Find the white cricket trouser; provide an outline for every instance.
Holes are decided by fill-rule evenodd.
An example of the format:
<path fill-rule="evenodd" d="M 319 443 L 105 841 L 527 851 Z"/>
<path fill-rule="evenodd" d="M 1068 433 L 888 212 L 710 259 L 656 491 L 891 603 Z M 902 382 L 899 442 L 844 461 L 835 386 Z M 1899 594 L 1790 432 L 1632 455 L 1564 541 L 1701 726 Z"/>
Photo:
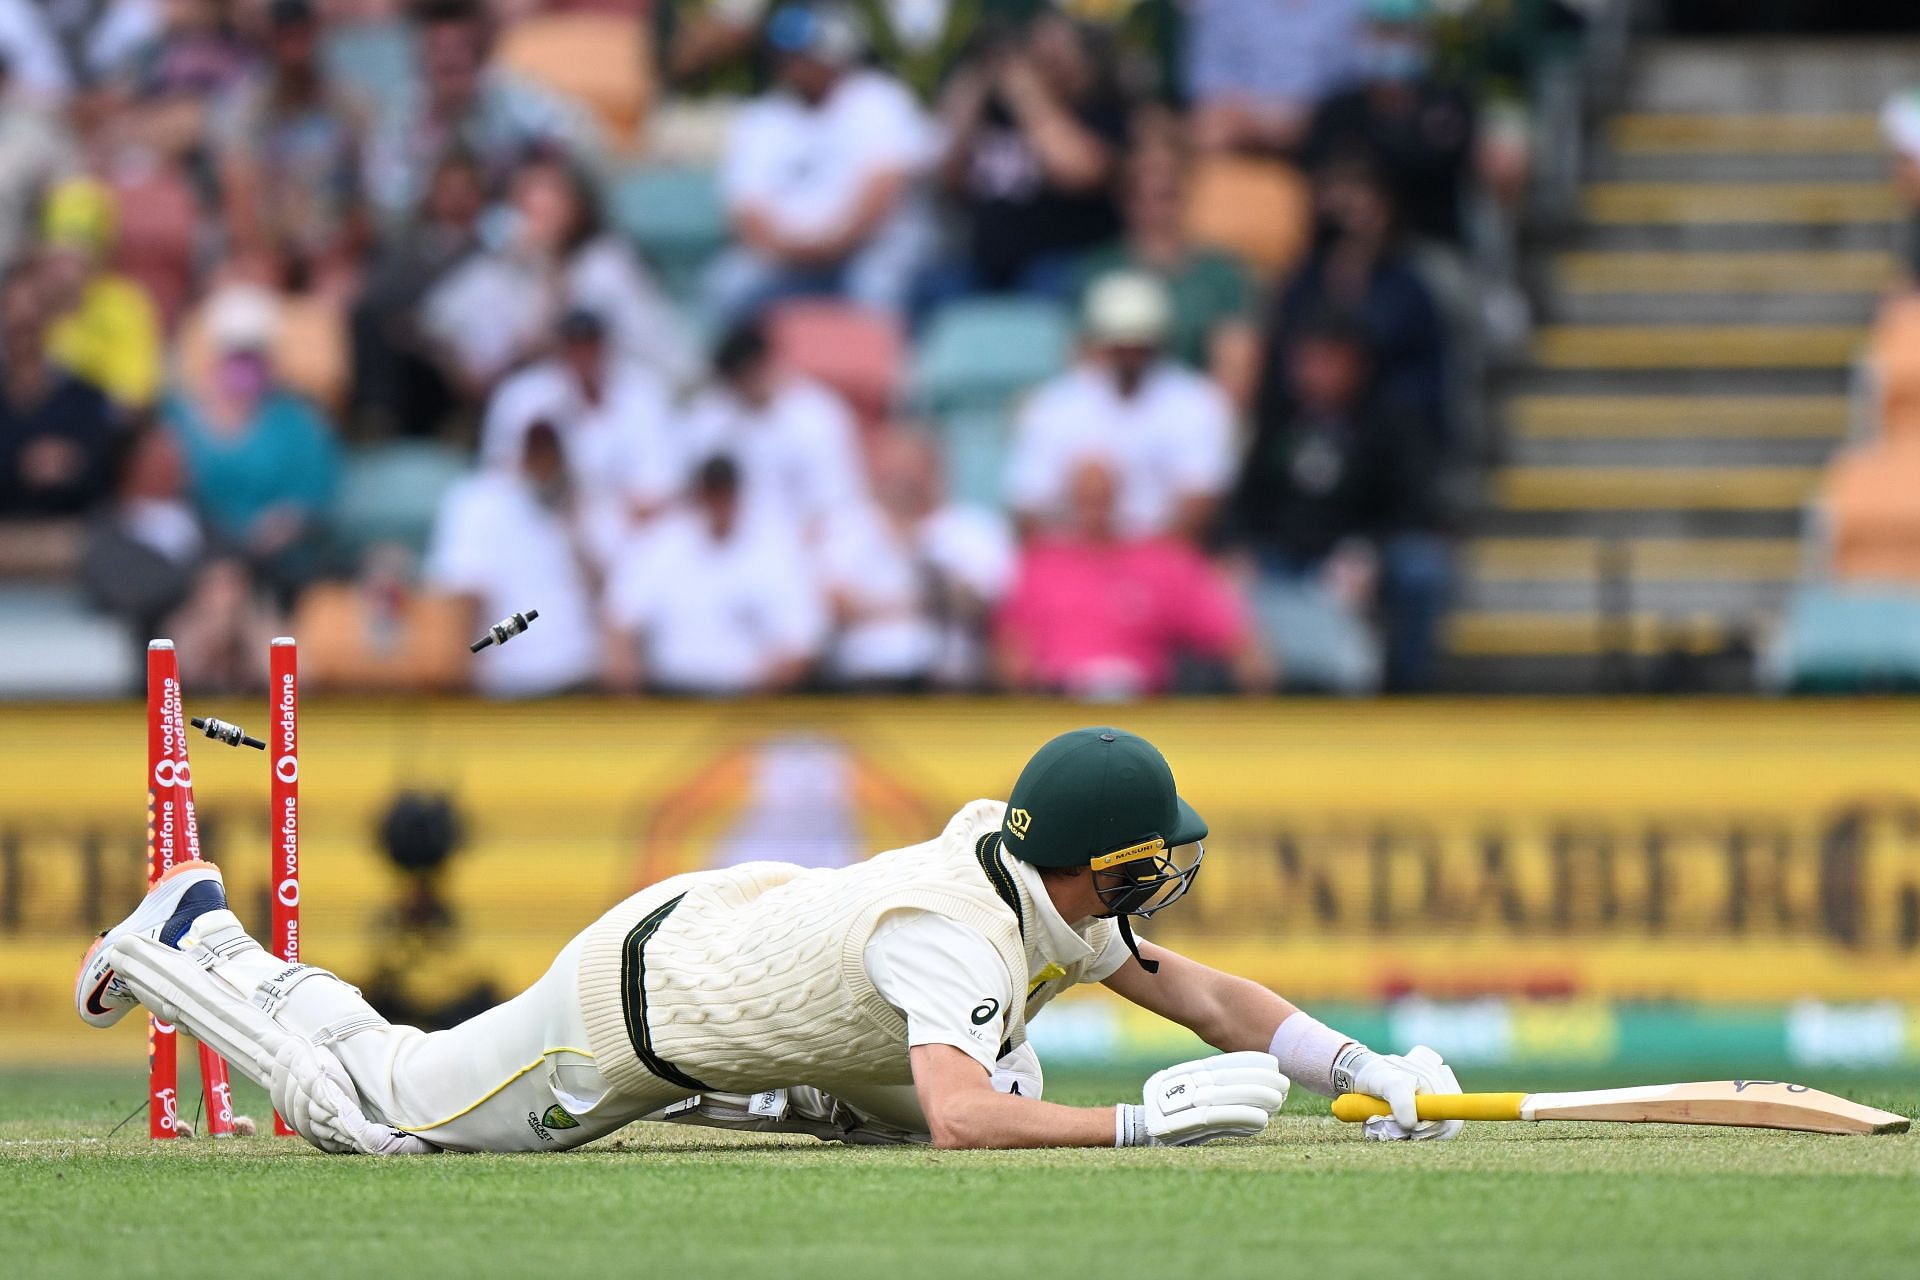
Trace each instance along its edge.
<path fill-rule="evenodd" d="M 347 1025 L 324 1045 L 345 1065 L 368 1115 L 448 1150 L 503 1152 L 565 1149 L 593 1141 L 687 1095 L 687 1090 L 665 1081 L 643 1095 L 615 1094 L 600 1075 L 586 1037 L 577 984 L 579 937 L 563 949 L 544 976 L 517 996 L 450 1029 L 430 1033 L 377 1019 L 376 1024 Z M 290 1009 L 311 987 L 315 998 L 334 1003 L 347 996 L 367 1014 L 373 1012 L 351 987 L 330 975 L 316 976 L 290 993 Z"/>

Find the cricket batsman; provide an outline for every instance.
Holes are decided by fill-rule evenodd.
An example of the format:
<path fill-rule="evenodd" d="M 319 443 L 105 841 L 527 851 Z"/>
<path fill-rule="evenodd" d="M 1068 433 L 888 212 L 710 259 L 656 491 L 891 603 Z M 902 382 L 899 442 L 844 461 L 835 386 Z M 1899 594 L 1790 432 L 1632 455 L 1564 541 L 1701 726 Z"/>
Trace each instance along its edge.
<path fill-rule="evenodd" d="M 623 901 L 566 945 L 546 974 L 520 995 L 450 1030 L 431 1033 L 392 1024 L 332 972 L 272 957 L 229 911 L 219 869 L 199 860 L 173 867 L 128 918 L 98 938 L 80 965 L 74 1000 L 84 1021 L 106 1027 L 137 1003 L 183 1026 L 268 1091 L 278 1113 L 306 1139 L 329 1153 L 567 1150 L 644 1119 L 813 1134 L 846 1142 L 928 1142 L 950 1148 L 1183 1145 L 1261 1132 L 1295 1082 L 1326 1096 L 1354 1090 L 1386 1099 L 1393 1113 L 1368 1122 L 1369 1138 L 1450 1138 L 1460 1122 L 1419 1122 L 1415 1094 L 1460 1091 L 1452 1073 L 1430 1049 L 1385 1056 L 1328 1027 L 1267 989 L 1136 938 L 1132 926 L 1183 896 L 1202 862 L 1206 823 L 1178 794 L 1169 764 L 1147 740 L 1115 728 L 1084 728 L 1053 738 L 1028 761 L 1006 802 L 978 800 L 962 808 L 935 839 L 833 870 L 764 862 L 670 877 Z M 1048 1103 L 1026 1027 L 1060 991 L 1091 981 L 1189 1029 L 1222 1053 L 1153 1074 L 1140 1102 L 1093 1108 Z"/>

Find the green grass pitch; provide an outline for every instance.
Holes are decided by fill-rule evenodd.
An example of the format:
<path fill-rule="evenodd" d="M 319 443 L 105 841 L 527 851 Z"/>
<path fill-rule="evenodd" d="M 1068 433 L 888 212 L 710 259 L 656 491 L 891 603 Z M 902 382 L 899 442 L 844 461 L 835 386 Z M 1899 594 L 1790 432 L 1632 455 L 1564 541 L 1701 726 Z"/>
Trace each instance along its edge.
<path fill-rule="evenodd" d="M 374 1160 L 326 1158 L 295 1140 L 148 1143 L 142 1114 L 108 1141 L 111 1125 L 139 1104 L 143 1082 L 136 1072 L 0 1072 L 0 1267 L 33 1280 L 181 1275 L 563 1277 L 605 1273 L 665 1278 L 821 1276 L 839 1280 L 1100 1273 L 1160 1277 L 1488 1277 L 1633 1279 L 1820 1275 L 1912 1277 L 1920 1234 L 1920 1135 L 1858 1138 L 1651 1126 L 1479 1124 L 1449 1144 L 1369 1144 L 1326 1116 L 1324 1100 L 1298 1095 L 1263 1139 L 1184 1150 L 986 1153 L 836 1148 L 797 1138 L 737 1138 L 707 1130 L 644 1125 L 573 1155 Z M 1910 1115 L 1920 1103 L 1920 1079 L 1812 1074 L 1805 1082 Z M 1055 1079 L 1050 1095 L 1083 1103 L 1137 1096 L 1137 1077 Z M 1483 1079 L 1471 1072 L 1471 1087 L 1559 1088 L 1626 1083 L 1618 1078 Z M 242 1110 L 267 1119 L 264 1098 L 242 1085 Z"/>

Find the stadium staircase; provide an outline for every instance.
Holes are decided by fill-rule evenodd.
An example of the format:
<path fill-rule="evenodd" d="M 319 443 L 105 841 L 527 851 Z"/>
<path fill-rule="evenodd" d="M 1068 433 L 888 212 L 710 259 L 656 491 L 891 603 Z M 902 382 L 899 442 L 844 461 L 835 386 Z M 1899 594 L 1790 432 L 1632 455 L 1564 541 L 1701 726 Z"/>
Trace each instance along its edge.
<path fill-rule="evenodd" d="M 1800 572 L 1803 507 L 1850 422 L 1849 380 L 1879 293 L 1893 278 L 1894 202 L 1876 113 L 1888 94 L 1914 83 L 1915 49 L 1891 44 L 1669 43 L 1644 46 L 1628 66 L 1622 109 L 1596 128 L 1574 228 L 1532 262 L 1544 308 L 1528 367 L 1496 388 L 1503 451 L 1466 548 L 1466 583 L 1447 638 L 1451 684 L 1469 689 L 1575 691 L 1635 688 L 1748 688 L 1752 650 Z"/>

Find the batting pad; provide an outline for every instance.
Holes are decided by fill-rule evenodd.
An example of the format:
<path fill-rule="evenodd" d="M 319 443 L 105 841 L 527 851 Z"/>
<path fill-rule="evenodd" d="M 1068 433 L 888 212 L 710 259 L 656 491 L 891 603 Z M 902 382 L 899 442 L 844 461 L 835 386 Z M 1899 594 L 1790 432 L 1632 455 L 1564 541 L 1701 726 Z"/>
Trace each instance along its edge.
<path fill-rule="evenodd" d="M 138 996 L 142 1004 L 165 1020 L 177 1022 L 256 1084 L 270 1089 L 276 1053 L 295 1038 L 223 981 L 183 953 L 137 933 L 120 939 L 113 950 L 114 970 Z"/>

